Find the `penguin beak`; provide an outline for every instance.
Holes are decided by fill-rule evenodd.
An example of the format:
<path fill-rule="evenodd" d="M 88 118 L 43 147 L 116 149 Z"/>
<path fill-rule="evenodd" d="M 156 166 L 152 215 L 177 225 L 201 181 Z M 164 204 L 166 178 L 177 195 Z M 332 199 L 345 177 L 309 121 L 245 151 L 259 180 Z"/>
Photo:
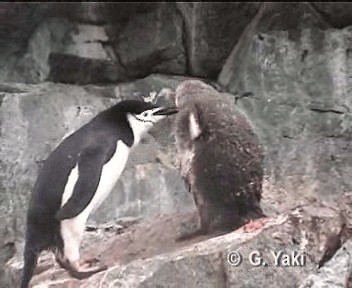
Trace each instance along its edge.
<path fill-rule="evenodd" d="M 178 112 L 178 109 L 175 107 L 163 107 L 153 113 L 153 115 L 158 116 L 165 116 L 174 114 Z"/>

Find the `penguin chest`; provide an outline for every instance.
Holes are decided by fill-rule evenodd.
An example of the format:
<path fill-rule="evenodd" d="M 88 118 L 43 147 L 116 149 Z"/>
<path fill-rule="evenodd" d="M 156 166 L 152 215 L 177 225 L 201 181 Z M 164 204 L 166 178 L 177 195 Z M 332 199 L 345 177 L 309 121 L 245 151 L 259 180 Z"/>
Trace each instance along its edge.
<path fill-rule="evenodd" d="M 129 147 L 122 142 L 123 141 L 118 141 L 113 155 L 110 160 L 103 165 L 98 186 L 91 201 L 85 208 L 77 217 L 83 219 L 83 223 L 87 218 L 93 212 L 99 207 L 109 194 L 115 185 L 124 169 L 129 155 Z M 71 196 L 73 192 L 76 183 L 79 177 L 79 170 L 77 164 L 74 169 L 70 173 L 67 184 L 64 191 L 62 200 L 61 207 L 66 203 Z"/>
<path fill-rule="evenodd" d="M 102 169 L 100 180 L 95 194 L 89 205 L 87 207 L 84 212 L 86 212 L 89 214 L 99 207 L 109 194 L 117 182 L 123 171 L 127 162 L 129 154 L 129 147 L 122 142 L 123 141 L 118 141 L 117 143 L 115 152 L 110 160 L 106 163 L 104 165 Z"/>

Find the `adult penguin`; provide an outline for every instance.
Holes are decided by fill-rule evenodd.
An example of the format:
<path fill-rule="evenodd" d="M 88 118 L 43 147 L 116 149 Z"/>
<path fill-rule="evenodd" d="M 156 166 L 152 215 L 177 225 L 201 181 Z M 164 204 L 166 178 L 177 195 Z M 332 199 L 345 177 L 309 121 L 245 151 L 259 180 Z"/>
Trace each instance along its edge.
<path fill-rule="evenodd" d="M 40 252 L 49 249 L 54 251 L 58 262 L 65 269 L 74 277 L 81 279 L 108 268 L 95 259 L 80 261 L 79 247 L 88 217 L 103 201 L 111 191 L 123 171 L 131 149 L 138 144 L 142 136 L 155 124 L 167 116 L 178 112 L 175 107 L 166 108 L 135 100 L 125 100 L 100 113 L 88 123 L 66 138 L 48 157 L 38 175 L 30 201 L 27 216 L 24 256 L 24 265 L 21 283 L 21 288 L 27 288 L 31 278 Z"/>

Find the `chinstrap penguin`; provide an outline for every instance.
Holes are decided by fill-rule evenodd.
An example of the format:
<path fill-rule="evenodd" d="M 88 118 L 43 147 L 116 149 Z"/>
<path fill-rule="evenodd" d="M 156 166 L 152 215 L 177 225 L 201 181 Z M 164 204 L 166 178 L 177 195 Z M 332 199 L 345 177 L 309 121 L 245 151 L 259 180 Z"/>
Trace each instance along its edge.
<path fill-rule="evenodd" d="M 58 263 L 74 277 L 81 279 L 106 269 L 105 265 L 98 265 L 95 259 L 80 261 L 79 249 L 87 218 L 103 201 L 111 191 L 123 171 L 131 149 L 138 144 L 141 138 L 153 125 L 167 116 L 178 112 L 175 107 L 166 108 L 135 100 L 125 100 L 100 113 L 88 123 L 62 141 L 46 160 L 41 168 L 30 199 L 27 217 L 24 257 L 24 265 L 21 282 L 21 288 L 27 288 L 37 263 L 37 259 L 41 251 L 49 249 L 54 252 Z"/>
<path fill-rule="evenodd" d="M 260 206 L 262 190 L 263 168 L 262 169 L 263 156 L 258 140 L 246 118 L 214 88 L 198 80 L 186 80 L 179 85 L 176 90 L 176 105 L 179 110 L 175 120 L 176 160 L 181 174 L 193 196 L 198 212 L 200 220 L 200 229 L 179 236 L 177 240 L 183 240 L 196 235 L 205 234 L 213 230 L 227 231 L 236 229 L 250 221 L 265 216 Z"/>

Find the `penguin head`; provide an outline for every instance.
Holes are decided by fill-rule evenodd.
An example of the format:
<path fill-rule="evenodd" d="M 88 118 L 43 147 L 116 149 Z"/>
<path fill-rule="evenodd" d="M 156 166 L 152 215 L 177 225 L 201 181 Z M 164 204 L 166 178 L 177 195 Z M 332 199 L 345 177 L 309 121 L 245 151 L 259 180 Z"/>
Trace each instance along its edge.
<path fill-rule="evenodd" d="M 186 80 L 181 83 L 180 83 L 176 89 L 175 97 L 176 107 L 180 107 L 187 104 L 188 102 L 202 100 L 211 99 L 213 96 L 218 94 L 218 91 L 213 87 L 199 80 Z"/>
<path fill-rule="evenodd" d="M 174 114 L 178 112 L 178 109 L 175 107 L 163 107 L 142 101 L 132 100 L 121 101 L 121 109 L 125 112 L 127 116 L 127 120 L 133 132 L 135 140 L 134 141 L 134 145 L 138 144 L 142 136 L 149 130 L 157 123 L 168 116 Z"/>

